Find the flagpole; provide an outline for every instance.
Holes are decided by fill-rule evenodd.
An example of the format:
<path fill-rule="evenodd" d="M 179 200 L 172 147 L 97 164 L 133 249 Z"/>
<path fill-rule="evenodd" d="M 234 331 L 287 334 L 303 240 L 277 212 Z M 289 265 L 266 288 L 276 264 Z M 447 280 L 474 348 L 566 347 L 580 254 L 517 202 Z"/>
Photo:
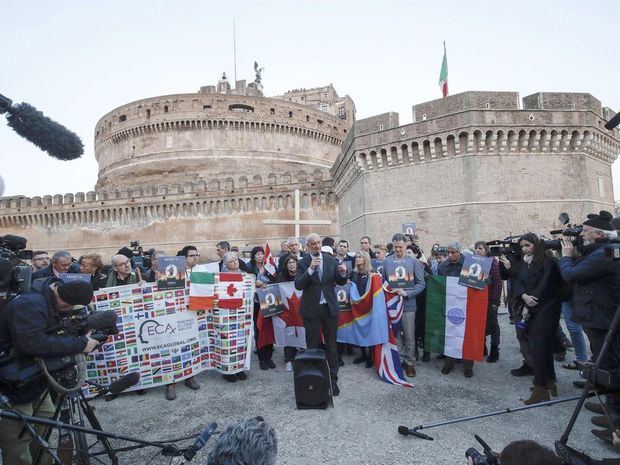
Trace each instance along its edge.
<path fill-rule="evenodd" d="M 234 74 L 235 84 L 237 80 L 237 70 L 236 49 L 236 33 L 235 22 L 235 18 L 233 18 L 233 39 L 234 59 Z M 445 44 L 444 42 L 444 46 L 445 48 Z"/>

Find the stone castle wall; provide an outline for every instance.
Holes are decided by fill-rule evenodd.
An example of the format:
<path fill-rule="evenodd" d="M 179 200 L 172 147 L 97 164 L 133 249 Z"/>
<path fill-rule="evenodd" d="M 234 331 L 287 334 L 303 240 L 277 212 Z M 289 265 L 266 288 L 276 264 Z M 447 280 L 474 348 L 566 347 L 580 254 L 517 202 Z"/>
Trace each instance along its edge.
<path fill-rule="evenodd" d="M 341 235 L 355 241 L 367 233 L 377 242 L 384 242 L 401 229 L 401 223 L 415 220 L 421 244 L 427 249 L 435 242 L 444 243 L 457 240 L 469 245 L 479 239 L 489 240 L 530 230 L 542 233 L 555 228 L 557 215 L 565 210 L 577 221 L 582 221 L 586 213 L 614 208 L 611 165 L 620 151 L 618 131 L 605 131 L 601 103 L 587 94 L 553 94 L 550 99 L 543 94 L 524 98 L 524 110 L 518 109 L 518 93 L 467 92 L 414 107 L 414 124 L 379 129 L 379 124 L 385 124 L 385 118 L 362 120 L 363 131 L 358 131 L 356 123 L 332 169 L 335 191 L 339 197 Z M 533 103 L 550 101 L 570 111 L 546 110 Z M 368 130 L 375 123 L 375 131 Z"/>

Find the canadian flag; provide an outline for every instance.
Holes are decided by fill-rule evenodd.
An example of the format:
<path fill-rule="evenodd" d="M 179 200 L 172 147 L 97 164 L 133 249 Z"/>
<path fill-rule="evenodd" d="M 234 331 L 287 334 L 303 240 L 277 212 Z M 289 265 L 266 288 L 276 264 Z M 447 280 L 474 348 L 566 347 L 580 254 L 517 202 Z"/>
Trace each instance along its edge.
<path fill-rule="evenodd" d="M 243 291 L 242 287 L 243 281 L 243 275 L 236 273 L 219 273 L 218 296 L 218 304 L 219 308 L 237 309 L 243 306 Z"/>
<path fill-rule="evenodd" d="M 264 267 L 266 271 L 270 274 L 275 277 L 277 273 L 277 269 L 276 262 L 272 254 L 268 243 L 266 243 L 265 248 Z"/>

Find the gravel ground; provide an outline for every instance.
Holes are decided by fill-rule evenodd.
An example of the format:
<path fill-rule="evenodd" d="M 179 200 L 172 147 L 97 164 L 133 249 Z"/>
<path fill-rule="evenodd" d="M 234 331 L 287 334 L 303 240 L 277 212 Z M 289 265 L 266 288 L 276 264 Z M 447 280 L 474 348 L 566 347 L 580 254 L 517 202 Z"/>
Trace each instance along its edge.
<path fill-rule="evenodd" d="M 527 438 L 536 440 L 550 447 L 561 435 L 576 402 L 572 402 L 425 430 L 436 440 L 428 441 L 398 435 L 398 425 L 413 426 L 424 423 L 442 421 L 522 405 L 521 399 L 528 397 L 532 377 L 515 378 L 508 372 L 521 364 L 513 326 L 508 325 L 508 315 L 500 315 L 503 343 L 497 364 L 476 363 L 472 380 L 464 378 L 460 365 L 446 377 L 440 373 L 442 362 L 433 356 L 430 363 L 419 363 L 413 389 L 391 386 L 381 381 L 373 370 L 352 364 L 353 357 L 347 355 L 339 373 L 341 393 L 335 400 L 335 407 L 327 410 L 295 410 L 292 374 L 285 371 L 282 350 L 278 347 L 274 356 L 277 370 L 259 371 L 255 354 L 248 381 L 229 384 L 212 371 L 196 377 L 203 388 L 194 392 L 182 385 L 177 387 L 178 399 L 172 403 L 164 399 L 165 388 L 150 389 L 144 397 L 129 393 L 111 402 L 96 399 L 94 403 L 104 429 L 147 439 L 171 438 L 198 432 L 215 420 L 221 428 L 235 420 L 261 414 L 275 429 L 278 439 L 278 464 L 285 465 L 330 463 L 343 464 L 463 464 L 465 450 L 472 446 L 481 449 L 472 436 L 477 433 L 497 451 L 512 441 Z M 579 417 L 569 443 L 597 458 L 615 456 L 614 452 L 589 433 L 591 413 L 584 410 Z M 579 391 L 571 386 L 578 373 L 563 369 L 556 363 L 561 396 L 575 395 Z M 121 455 L 122 464 L 143 464 L 156 452 L 151 449 Z M 206 453 L 202 450 L 193 463 L 203 463 Z M 153 463 L 168 463 L 160 456 Z"/>

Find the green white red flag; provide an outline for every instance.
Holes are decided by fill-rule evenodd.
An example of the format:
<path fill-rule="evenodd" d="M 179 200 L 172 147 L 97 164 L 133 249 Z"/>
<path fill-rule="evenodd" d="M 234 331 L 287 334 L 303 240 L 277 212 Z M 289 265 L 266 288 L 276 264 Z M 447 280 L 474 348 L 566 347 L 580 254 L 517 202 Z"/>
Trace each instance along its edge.
<path fill-rule="evenodd" d="M 448 96 L 448 71 L 447 56 L 446 47 L 444 41 L 444 52 L 440 74 L 439 81 L 439 86 L 442 90 L 442 94 L 444 98 Z"/>
<path fill-rule="evenodd" d="M 205 272 L 191 272 L 190 277 L 189 310 L 202 310 L 214 308 L 215 294 L 215 276 L 213 273 Z"/>
<path fill-rule="evenodd" d="M 488 289 L 480 290 L 458 284 L 459 277 L 429 276 L 427 284 L 425 340 L 425 350 L 459 359 L 482 361 L 483 357 L 488 301 Z"/>
<path fill-rule="evenodd" d="M 219 281 L 217 288 L 218 307 L 232 309 L 241 308 L 243 305 L 243 276 L 238 273 L 219 273 Z"/>

